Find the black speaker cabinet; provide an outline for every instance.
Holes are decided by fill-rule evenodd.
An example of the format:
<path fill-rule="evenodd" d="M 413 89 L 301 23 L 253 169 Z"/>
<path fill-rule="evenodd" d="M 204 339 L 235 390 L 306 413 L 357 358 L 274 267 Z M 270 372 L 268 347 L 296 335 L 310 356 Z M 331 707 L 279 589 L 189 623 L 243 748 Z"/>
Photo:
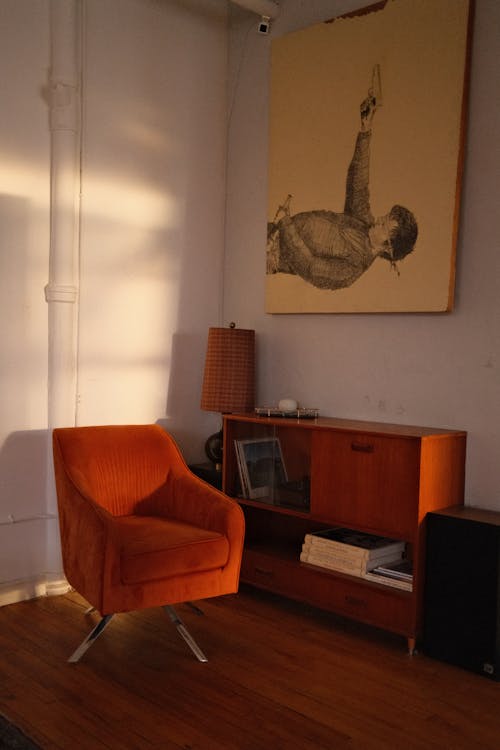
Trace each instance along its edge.
<path fill-rule="evenodd" d="M 500 513 L 468 507 L 455 507 L 427 514 L 426 551 L 426 569 L 423 650 L 427 655 L 481 674 L 498 681 L 500 677 Z"/>

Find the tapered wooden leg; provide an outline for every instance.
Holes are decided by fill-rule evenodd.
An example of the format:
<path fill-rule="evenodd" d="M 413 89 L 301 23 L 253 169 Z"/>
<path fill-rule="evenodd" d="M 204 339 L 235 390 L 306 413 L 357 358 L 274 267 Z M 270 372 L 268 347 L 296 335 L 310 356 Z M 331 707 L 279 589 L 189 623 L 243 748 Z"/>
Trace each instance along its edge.
<path fill-rule="evenodd" d="M 408 646 L 408 651 L 410 656 L 413 656 L 415 652 L 416 644 L 416 639 L 411 637 L 410 636 L 407 640 Z"/>

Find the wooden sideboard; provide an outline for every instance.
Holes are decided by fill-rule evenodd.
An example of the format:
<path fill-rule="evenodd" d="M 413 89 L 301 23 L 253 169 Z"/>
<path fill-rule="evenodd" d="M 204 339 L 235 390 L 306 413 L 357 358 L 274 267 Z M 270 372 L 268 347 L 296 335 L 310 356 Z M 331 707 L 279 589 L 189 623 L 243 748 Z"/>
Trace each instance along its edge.
<path fill-rule="evenodd" d="M 411 654 L 422 632 L 425 561 L 425 520 L 427 512 L 463 503 L 466 441 L 466 432 L 331 418 L 295 419 L 249 415 L 224 416 L 223 490 L 241 503 L 246 516 L 246 536 L 241 575 L 242 581 L 399 634 L 407 638 Z M 413 591 L 406 591 L 300 562 L 300 554 L 305 534 L 333 526 L 340 526 L 405 541 L 407 555 L 413 562 Z M 281 453 L 279 467 L 284 466 L 287 481 L 276 482 L 272 475 L 278 471 L 273 460 L 266 488 L 259 489 L 258 497 L 250 499 L 248 489 L 241 482 L 236 448 L 248 441 L 278 446 Z"/>

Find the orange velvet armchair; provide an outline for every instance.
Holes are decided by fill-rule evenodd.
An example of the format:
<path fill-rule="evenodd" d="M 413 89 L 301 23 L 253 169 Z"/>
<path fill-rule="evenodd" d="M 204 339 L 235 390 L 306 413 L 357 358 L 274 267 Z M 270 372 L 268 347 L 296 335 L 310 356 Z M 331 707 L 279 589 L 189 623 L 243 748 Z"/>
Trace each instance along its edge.
<path fill-rule="evenodd" d="M 190 473 L 172 437 L 157 425 L 120 425 L 112 426 L 61 428 L 53 430 L 53 451 L 64 571 L 69 582 L 103 617 L 68 661 L 77 661 L 95 640 L 115 613 L 163 605 L 180 634 L 201 662 L 206 658 L 173 608 L 174 604 L 237 592 L 244 537 L 244 516 L 239 504 Z"/>

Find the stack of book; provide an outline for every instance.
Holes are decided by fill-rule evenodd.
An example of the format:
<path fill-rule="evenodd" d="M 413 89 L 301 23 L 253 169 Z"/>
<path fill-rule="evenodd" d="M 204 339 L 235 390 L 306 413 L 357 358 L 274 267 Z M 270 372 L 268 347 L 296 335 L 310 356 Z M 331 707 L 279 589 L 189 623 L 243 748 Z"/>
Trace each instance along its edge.
<path fill-rule="evenodd" d="M 374 568 L 366 573 L 364 577 L 369 580 L 386 585 L 410 591 L 413 589 L 413 573 L 411 561 L 404 559 L 401 559 L 379 564 Z"/>
<path fill-rule="evenodd" d="M 394 539 L 359 532 L 346 528 L 333 528 L 325 530 L 306 534 L 304 540 L 300 557 L 302 562 L 356 576 L 365 577 L 373 570 L 385 564 L 393 564 L 396 560 L 401 563 L 405 549 L 405 543 Z"/>

